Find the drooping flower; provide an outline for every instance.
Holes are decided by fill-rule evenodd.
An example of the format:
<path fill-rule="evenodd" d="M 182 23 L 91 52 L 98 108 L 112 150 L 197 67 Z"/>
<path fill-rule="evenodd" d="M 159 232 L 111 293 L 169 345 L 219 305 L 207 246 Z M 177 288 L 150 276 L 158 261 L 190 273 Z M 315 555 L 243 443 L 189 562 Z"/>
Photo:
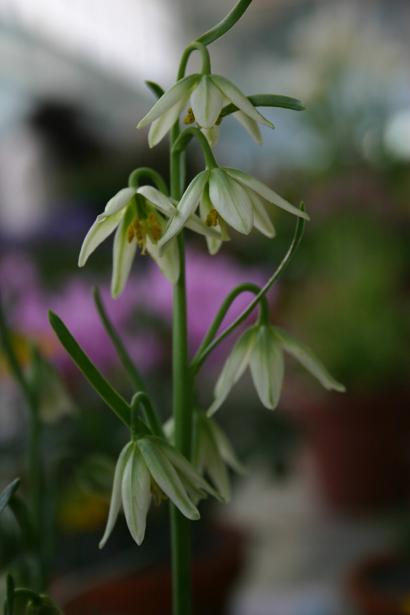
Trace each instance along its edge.
<path fill-rule="evenodd" d="M 208 494 L 217 495 L 214 491 L 187 460 L 171 446 L 161 439 L 154 436 L 145 436 L 127 444 L 120 453 L 115 469 L 110 507 L 105 531 L 99 545 L 101 549 L 108 540 L 115 524 L 122 504 L 128 528 L 135 542 L 140 545 L 144 539 L 146 527 L 146 519 L 153 494 L 159 498 L 168 497 L 184 516 L 192 520 L 198 520 L 200 515 L 195 503 Z"/>
<path fill-rule="evenodd" d="M 196 122 L 200 128 L 209 129 L 217 124 L 223 106 L 230 103 L 234 104 L 238 109 L 235 116 L 259 142 L 260 138 L 258 123 L 273 127 L 272 123 L 263 116 L 259 112 L 242 92 L 229 80 L 222 76 L 215 74 L 203 74 L 195 73 L 179 80 L 159 98 L 150 110 L 138 123 L 137 129 L 151 124 L 148 139 L 149 146 L 152 147 L 159 143 L 176 121 L 190 100 L 190 107 L 187 118 L 186 123 Z"/>
<path fill-rule="evenodd" d="M 176 282 L 179 276 L 179 261 L 177 245 L 175 241 L 171 241 L 165 250 L 160 254 L 158 248 L 158 242 L 165 231 L 167 218 L 175 216 L 176 210 L 172 200 L 153 187 L 149 186 L 143 186 L 136 189 L 130 187 L 121 189 L 107 204 L 103 213 L 99 215 L 85 237 L 81 248 L 78 264 L 83 267 L 91 253 L 116 229 L 113 251 L 113 268 L 111 290 L 113 297 L 117 297 L 123 292 L 138 247 L 143 255 L 146 251 L 157 263 L 162 272 L 172 283 Z M 209 235 L 211 230 L 196 217 L 192 215 L 185 225 L 190 229 L 204 235 Z"/>
<path fill-rule="evenodd" d="M 207 417 L 203 412 L 197 411 L 197 435 L 194 456 L 194 462 L 196 467 L 201 474 L 206 473 L 209 477 L 224 502 L 230 501 L 231 489 L 228 467 L 238 473 L 242 474 L 246 471 L 243 466 L 237 458 L 232 446 L 227 437 L 223 431 L 212 418 Z"/>
<path fill-rule="evenodd" d="M 269 204 L 274 205 L 297 216 L 308 220 L 309 216 L 305 212 L 291 204 L 262 182 L 239 170 L 225 167 L 216 167 L 200 172 L 189 184 L 177 206 L 177 214 L 171 220 L 164 234 L 158 244 L 159 250 L 163 249 L 176 234 L 180 232 L 200 204 L 200 216 L 204 223 L 210 227 L 218 227 L 220 231 L 220 240 L 226 232 L 226 224 L 242 234 L 249 234 L 253 227 L 268 237 L 275 236 L 275 230 L 266 209 Z M 217 251 L 219 245 L 217 240 L 211 247 L 211 252 Z"/>
<path fill-rule="evenodd" d="M 324 366 L 307 347 L 301 344 L 283 330 L 267 324 L 257 324 L 245 331 L 236 342 L 227 360 L 217 381 L 215 389 L 215 399 L 208 411 L 209 417 L 217 410 L 226 398 L 234 385 L 240 378 L 249 365 L 252 379 L 261 402 L 266 408 L 275 409 L 279 402 L 284 374 L 284 352 L 290 354 L 328 390 L 344 392 L 346 388 L 331 376 Z"/>

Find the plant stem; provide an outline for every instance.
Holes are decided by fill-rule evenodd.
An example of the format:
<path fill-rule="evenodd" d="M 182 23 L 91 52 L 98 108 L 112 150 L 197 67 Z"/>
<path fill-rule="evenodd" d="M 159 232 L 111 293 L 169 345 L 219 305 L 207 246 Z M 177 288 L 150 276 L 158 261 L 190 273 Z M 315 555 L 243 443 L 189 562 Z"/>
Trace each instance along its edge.
<path fill-rule="evenodd" d="M 185 255 L 183 233 L 178 236 L 178 246 L 180 262 L 180 277 L 174 286 L 173 307 L 173 407 L 175 446 L 189 460 L 191 453 L 192 425 L 191 380 L 188 359 L 187 318 L 185 276 Z M 172 582 L 173 615 L 191 615 L 192 611 L 191 545 L 191 538 L 190 521 L 184 517 L 176 507 L 171 504 Z M 182 189 L 181 174 L 181 158 L 179 153 L 172 151 L 172 147 L 179 135 L 179 127 L 178 123 L 173 126 L 171 134 L 170 176 L 171 197 L 177 200 L 180 198 Z"/>
<path fill-rule="evenodd" d="M 204 348 L 196 354 L 191 364 L 192 373 L 195 374 L 200 368 L 210 352 L 244 321 L 267 293 L 274 283 L 291 260 L 296 250 L 299 245 L 303 235 L 305 220 L 298 216 L 295 229 L 291 243 L 284 257 L 272 275 L 265 284 L 259 291 L 254 298 L 235 320 L 232 324 L 225 329 L 219 336 L 215 338 Z M 300 210 L 304 211 L 304 205 L 302 202 Z"/>
<path fill-rule="evenodd" d="M 245 12 L 249 5 L 251 4 L 252 0 L 239 0 L 237 3 L 224 19 L 195 40 L 205 45 L 208 45 L 215 41 L 222 36 L 235 25 Z"/>

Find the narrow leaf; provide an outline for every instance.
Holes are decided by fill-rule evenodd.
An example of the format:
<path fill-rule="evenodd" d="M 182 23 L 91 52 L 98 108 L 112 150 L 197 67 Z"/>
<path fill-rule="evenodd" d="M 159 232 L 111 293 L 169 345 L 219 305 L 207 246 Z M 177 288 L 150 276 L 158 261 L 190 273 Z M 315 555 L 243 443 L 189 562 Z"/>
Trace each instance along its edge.
<path fill-rule="evenodd" d="M 54 313 L 50 310 L 49 315 L 50 323 L 59 340 L 74 362 L 94 389 L 104 401 L 115 413 L 125 425 L 129 426 L 130 422 L 130 409 L 127 403 L 105 378 L 92 362 L 69 331 L 61 319 Z M 141 422 L 141 427 L 144 427 Z"/>

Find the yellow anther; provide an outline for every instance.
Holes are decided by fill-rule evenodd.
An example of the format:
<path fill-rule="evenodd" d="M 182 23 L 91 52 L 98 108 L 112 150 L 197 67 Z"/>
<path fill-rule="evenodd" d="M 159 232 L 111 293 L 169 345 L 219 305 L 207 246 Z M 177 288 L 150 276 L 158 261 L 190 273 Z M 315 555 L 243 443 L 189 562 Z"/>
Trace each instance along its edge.
<path fill-rule="evenodd" d="M 127 239 L 128 243 L 131 243 L 133 240 L 135 236 L 135 232 L 132 224 L 128 227 L 127 234 Z"/>
<path fill-rule="evenodd" d="M 147 228 L 148 234 L 150 238 L 153 242 L 157 242 L 162 236 L 162 231 L 161 226 L 157 217 L 152 211 L 148 216 L 148 221 Z"/>
<path fill-rule="evenodd" d="M 195 122 L 195 117 L 192 108 L 188 108 L 187 113 L 183 120 L 185 125 L 187 125 L 191 124 Z"/>
<path fill-rule="evenodd" d="M 158 485 L 152 479 L 151 484 L 151 493 L 154 503 L 157 505 L 161 504 L 161 502 L 167 499 L 165 495 Z"/>
<path fill-rule="evenodd" d="M 219 215 L 216 209 L 212 208 L 214 209 L 211 209 L 207 216 L 206 221 L 206 225 L 210 227 L 215 226 L 219 223 Z"/>

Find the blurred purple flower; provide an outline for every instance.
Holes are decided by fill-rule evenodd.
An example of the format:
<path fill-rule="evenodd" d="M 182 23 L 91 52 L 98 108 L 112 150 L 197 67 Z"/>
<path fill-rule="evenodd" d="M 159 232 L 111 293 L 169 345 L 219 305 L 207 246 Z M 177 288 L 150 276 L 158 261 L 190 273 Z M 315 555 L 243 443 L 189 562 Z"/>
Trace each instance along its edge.
<path fill-rule="evenodd" d="M 11 326 L 16 333 L 36 341 L 63 371 L 74 373 L 72 362 L 53 334 L 48 321 L 48 310 L 52 309 L 61 317 L 75 337 L 92 359 L 101 369 L 112 368 L 116 363 L 116 355 L 99 319 L 91 295 L 92 281 L 84 275 L 66 278 L 58 290 L 47 291 L 41 284 L 38 273 L 29 256 L 20 254 L 0 259 L 0 281 L 7 294 L 5 298 Z M 164 344 L 160 327 L 142 325 L 139 313 L 143 312 L 147 315 L 170 326 L 172 313 L 172 287 L 156 266 L 152 265 L 143 272 L 131 278 L 126 290 L 120 298 L 112 301 L 108 288 L 102 287 L 101 294 L 107 311 L 115 326 L 124 338 L 131 356 L 143 371 L 149 371 L 159 366 L 164 359 Z M 187 257 L 187 293 L 190 346 L 191 353 L 197 348 L 225 297 L 235 286 L 245 281 L 262 285 L 267 278 L 260 269 L 240 265 L 233 258 L 223 255 L 211 257 L 204 253 L 188 250 Z M 238 297 L 229 311 L 222 326 L 226 326 L 236 318 L 253 297 L 250 293 L 244 293 Z"/>
<path fill-rule="evenodd" d="M 186 276 L 187 284 L 188 323 L 191 350 L 195 349 L 201 341 L 218 310 L 226 296 L 234 287 L 244 282 L 251 282 L 262 286 L 266 280 L 266 275 L 258 268 L 241 265 L 231 257 L 220 254 L 211 257 L 205 253 L 189 250 L 187 254 Z M 171 322 L 172 308 L 172 287 L 163 277 L 158 268 L 153 267 L 149 270 L 144 286 L 145 292 L 143 298 L 147 309 L 153 310 L 168 322 Z M 243 293 L 235 301 L 227 315 L 223 325 L 231 323 L 242 311 L 246 307 L 253 296 L 249 293 Z"/>

